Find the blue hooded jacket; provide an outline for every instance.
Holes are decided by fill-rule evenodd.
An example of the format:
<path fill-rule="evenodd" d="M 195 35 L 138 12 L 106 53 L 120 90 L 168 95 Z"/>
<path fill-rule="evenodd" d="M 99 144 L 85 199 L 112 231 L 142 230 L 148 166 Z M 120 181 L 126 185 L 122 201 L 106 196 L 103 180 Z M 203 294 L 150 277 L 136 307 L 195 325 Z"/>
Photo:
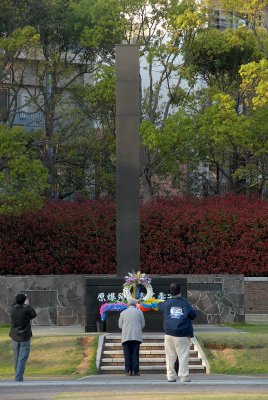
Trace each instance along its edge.
<path fill-rule="evenodd" d="M 179 337 L 193 337 L 193 331 L 192 320 L 196 318 L 197 314 L 193 307 L 189 304 L 187 300 L 182 297 L 173 297 L 170 299 L 166 300 L 158 305 L 158 310 L 163 313 L 164 317 L 164 331 L 166 335 L 174 336 Z"/>

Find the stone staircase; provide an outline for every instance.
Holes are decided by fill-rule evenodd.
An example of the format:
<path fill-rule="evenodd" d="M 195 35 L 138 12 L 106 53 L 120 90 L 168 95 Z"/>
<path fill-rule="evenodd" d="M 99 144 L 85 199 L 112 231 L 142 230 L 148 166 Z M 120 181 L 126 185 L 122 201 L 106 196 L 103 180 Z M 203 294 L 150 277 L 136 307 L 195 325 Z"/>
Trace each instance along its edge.
<path fill-rule="evenodd" d="M 143 334 L 143 342 L 140 347 L 140 369 L 141 373 L 150 374 L 166 374 L 164 343 L 164 334 Z M 109 334 L 103 338 L 101 348 L 99 351 L 99 372 L 102 374 L 124 374 L 124 357 L 121 342 L 121 335 Z M 202 359 L 202 354 L 200 354 L 196 340 L 191 344 L 189 363 L 189 369 L 190 373 L 208 373 L 205 360 Z"/>

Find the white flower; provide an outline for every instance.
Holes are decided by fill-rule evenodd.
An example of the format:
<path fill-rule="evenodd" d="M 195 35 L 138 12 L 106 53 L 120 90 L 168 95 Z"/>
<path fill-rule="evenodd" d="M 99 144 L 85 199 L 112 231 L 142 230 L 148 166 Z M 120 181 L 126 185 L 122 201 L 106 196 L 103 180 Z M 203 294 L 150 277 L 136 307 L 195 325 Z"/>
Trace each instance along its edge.
<path fill-rule="evenodd" d="M 133 298 L 131 291 L 131 289 L 136 287 L 139 284 L 143 286 L 146 290 L 146 294 L 141 293 L 139 297 L 140 299 L 147 300 L 153 297 L 154 294 L 153 289 L 150 283 L 146 282 L 147 283 L 142 283 L 140 279 L 141 278 L 147 279 L 145 278 L 147 278 L 146 274 L 140 274 L 140 271 L 136 274 L 128 273 L 128 276 L 125 277 L 126 282 L 123 286 L 123 295 L 126 300 Z M 128 281 L 128 277 L 133 278 L 135 278 L 131 281 Z"/>

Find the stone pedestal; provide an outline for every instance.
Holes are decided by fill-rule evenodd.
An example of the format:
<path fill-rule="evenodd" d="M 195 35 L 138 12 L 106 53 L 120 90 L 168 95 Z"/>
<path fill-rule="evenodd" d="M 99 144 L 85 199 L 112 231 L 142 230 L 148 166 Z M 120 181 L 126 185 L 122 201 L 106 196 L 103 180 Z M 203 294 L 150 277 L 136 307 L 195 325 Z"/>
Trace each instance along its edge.
<path fill-rule="evenodd" d="M 95 332 L 97 329 L 97 324 L 100 320 L 100 308 L 102 304 L 116 300 L 120 301 L 120 297 L 122 300 L 122 286 L 124 282 L 124 279 L 114 276 L 105 276 L 86 278 L 86 317 L 85 332 Z M 182 296 L 186 298 L 187 296 L 187 279 L 183 278 L 178 278 L 170 276 L 158 276 L 153 278 L 153 288 L 156 298 L 163 295 L 167 296 L 169 292 L 169 287 L 170 283 L 175 281 L 180 283 Z M 156 316 L 157 312 L 150 312 L 150 317 L 148 316 L 148 329 L 153 332 L 156 328 L 162 330 L 162 328 L 159 317 Z M 106 322 L 106 331 L 111 333 L 110 326 L 114 333 L 115 326 L 118 322 L 118 317 L 115 312 L 110 312 L 108 327 Z M 145 289 L 140 290 L 146 295 Z M 153 324 L 151 328 L 149 328 L 149 324 Z M 117 321 L 115 322 L 116 317 Z"/>
<path fill-rule="evenodd" d="M 97 331 L 96 321 L 100 321 L 99 307 L 105 302 L 109 302 L 108 294 L 116 296 L 122 292 L 123 278 L 108 276 L 62 275 L 29 275 L 25 276 L 0 276 L 0 323 L 5 324 L 10 323 L 10 309 L 16 295 L 20 291 L 25 291 L 28 295 L 30 302 L 37 312 L 37 317 L 32 321 L 33 325 L 55 325 L 59 326 L 70 325 L 85 325 L 87 331 Z M 166 283 L 165 293 L 168 293 L 168 284 L 172 281 L 180 281 L 187 278 L 187 300 L 198 310 L 198 317 L 193 323 L 198 324 L 222 324 L 230 322 L 245 320 L 245 290 L 244 279 L 243 275 L 213 274 L 209 275 L 176 275 L 163 277 Z M 157 275 L 151 275 L 153 289 L 157 298 L 161 287 L 161 277 Z M 96 296 L 101 292 L 107 297 L 101 302 Z M 183 295 L 186 298 L 186 287 L 182 285 Z"/>

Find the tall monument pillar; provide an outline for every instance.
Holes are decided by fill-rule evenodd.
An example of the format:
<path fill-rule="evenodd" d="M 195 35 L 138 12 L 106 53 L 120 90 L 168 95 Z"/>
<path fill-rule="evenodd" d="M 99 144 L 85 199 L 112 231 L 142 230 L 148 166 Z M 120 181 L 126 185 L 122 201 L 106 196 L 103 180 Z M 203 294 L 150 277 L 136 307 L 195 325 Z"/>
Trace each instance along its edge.
<path fill-rule="evenodd" d="M 139 195 L 140 191 L 139 178 L 140 149 L 139 140 L 140 108 L 140 82 L 138 45 L 121 44 L 116 46 L 116 156 L 116 244 L 117 266 L 117 276 L 124 276 L 133 270 L 138 271 L 140 267 L 140 206 Z"/>
<path fill-rule="evenodd" d="M 122 294 L 123 277 L 133 270 L 137 272 L 140 268 L 140 234 L 139 165 L 140 159 L 139 148 L 140 100 L 140 83 L 138 45 L 116 45 L 116 52 L 116 168 L 116 236 L 117 276 L 90 276 L 85 278 L 86 292 L 85 332 L 93 332 L 104 329 L 100 324 L 100 308 L 108 299 L 108 293 L 118 296 Z M 154 278 L 154 289 L 156 293 L 168 293 L 169 284 L 174 281 L 174 277 L 166 276 Z M 152 316 L 152 320 L 147 316 L 146 326 L 149 332 L 158 331 L 162 328 L 162 318 L 157 317 L 154 323 L 154 313 L 145 313 Z M 107 312 L 106 330 L 111 332 L 118 331 L 118 313 L 111 312 L 110 318 Z M 186 297 L 187 291 L 187 280 L 175 278 L 180 282 L 183 296 Z"/>

